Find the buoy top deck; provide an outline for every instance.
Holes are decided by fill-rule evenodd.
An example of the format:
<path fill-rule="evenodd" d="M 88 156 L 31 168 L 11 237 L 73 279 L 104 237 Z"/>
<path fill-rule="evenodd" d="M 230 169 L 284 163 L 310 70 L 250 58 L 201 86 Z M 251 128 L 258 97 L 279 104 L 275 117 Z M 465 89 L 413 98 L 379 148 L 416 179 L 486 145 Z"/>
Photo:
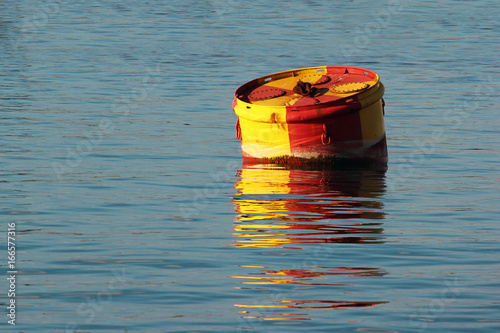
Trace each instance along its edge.
<path fill-rule="evenodd" d="M 291 107 L 299 109 L 303 107 L 308 108 L 312 106 L 320 107 L 328 104 L 342 102 L 349 102 L 350 97 L 368 90 L 379 83 L 379 76 L 374 72 L 363 68 L 342 66 L 321 66 L 293 70 L 267 75 L 251 81 L 238 88 L 235 93 L 236 100 L 251 107 Z"/>

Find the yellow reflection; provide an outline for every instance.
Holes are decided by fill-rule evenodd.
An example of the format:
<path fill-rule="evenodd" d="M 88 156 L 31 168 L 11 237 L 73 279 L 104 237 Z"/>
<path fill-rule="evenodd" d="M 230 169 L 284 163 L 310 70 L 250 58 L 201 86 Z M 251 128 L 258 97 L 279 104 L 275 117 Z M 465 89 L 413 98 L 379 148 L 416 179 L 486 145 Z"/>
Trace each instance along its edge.
<path fill-rule="evenodd" d="M 288 194 L 290 191 L 289 185 L 290 181 L 290 170 L 282 169 L 272 169 L 272 173 L 265 172 L 261 169 L 244 168 L 239 172 L 240 178 L 235 187 L 240 195 L 245 194 Z"/>

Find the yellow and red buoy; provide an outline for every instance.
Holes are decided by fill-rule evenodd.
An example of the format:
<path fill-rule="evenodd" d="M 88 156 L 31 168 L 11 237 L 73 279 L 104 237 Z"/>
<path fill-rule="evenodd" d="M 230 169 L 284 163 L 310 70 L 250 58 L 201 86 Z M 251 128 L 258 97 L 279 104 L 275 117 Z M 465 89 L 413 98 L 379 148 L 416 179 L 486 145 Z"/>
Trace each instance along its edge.
<path fill-rule="evenodd" d="M 237 89 L 233 103 L 233 109 L 238 118 L 236 125 L 236 137 L 241 140 L 242 155 L 246 161 L 285 163 L 306 161 L 329 161 L 333 159 L 342 159 L 387 162 L 387 149 L 384 124 L 384 104 L 383 100 L 384 88 L 376 73 L 363 68 L 339 66 L 323 66 L 292 70 L 273 74 L 250 81 Z"/>

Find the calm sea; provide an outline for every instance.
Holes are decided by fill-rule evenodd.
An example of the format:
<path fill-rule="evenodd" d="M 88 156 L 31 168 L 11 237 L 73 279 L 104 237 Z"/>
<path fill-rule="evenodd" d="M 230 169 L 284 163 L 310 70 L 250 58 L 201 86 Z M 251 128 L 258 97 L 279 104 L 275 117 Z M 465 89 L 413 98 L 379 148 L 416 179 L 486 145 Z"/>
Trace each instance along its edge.
<path fill-rule="evenodd" d="M 0 331 L 13 332 L 500 332 L 500 149 L 500 41 L 499 8 L 497 0 L 463 1 L 281 1 L 129 1 L 9 0 L 0 2 L 0 162 L 1 238 Z M 274 72 L 319 65 L 352 65 L 376 71 L 386 87 L 386 126 L 390 159 L 387 168 L 286 169 L 271 165 L 244 165 L 234 127 L 236 118 L 231 109 L 233 93 L 243 83 Z M 8 267 L 8 224 L 15 225 L 15 265 Z M 10 296 L 8 279 L 15 268 L 15 298 Z M 9 324 L 10 300 L 15 300 L 15 326 Z"/>

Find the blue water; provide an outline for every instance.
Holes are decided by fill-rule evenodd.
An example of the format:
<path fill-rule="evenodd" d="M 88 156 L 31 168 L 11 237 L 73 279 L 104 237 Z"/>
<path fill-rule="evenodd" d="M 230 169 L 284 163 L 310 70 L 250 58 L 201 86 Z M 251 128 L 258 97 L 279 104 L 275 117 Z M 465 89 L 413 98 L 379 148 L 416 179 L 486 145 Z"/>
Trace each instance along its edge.
<path fill-rule="evenodd" d="M 0 285 L 2 331 L 17 332 L 500 332 L 499 159 L 500 129 L 500 33 L 498 1 L 348 1 L 344 2 L 211 0 L 207 1 L 6 1 L 0 2 L 0 84 L 2 251 L 0 264 L 7 277 L 7 223 L 16 223 L 16 326 L 7 323 L 8 283 L 4 276 Z M 352 168 L 287 170 L 273 165 L 243 166 L 231 105 L 234 89 L 251 79 L 279 71 L 319 65 L 353 65 L 377 71 L 386 88 L 386 127 L 390 160 L 386 170 Z"/>

